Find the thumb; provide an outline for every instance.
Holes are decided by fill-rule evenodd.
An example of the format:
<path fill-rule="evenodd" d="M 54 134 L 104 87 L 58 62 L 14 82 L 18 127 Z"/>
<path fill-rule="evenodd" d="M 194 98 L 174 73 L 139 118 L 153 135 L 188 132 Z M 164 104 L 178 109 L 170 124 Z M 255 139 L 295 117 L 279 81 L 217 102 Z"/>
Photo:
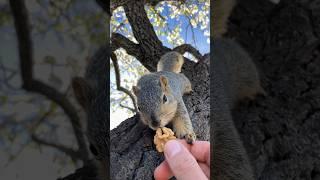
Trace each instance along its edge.
<path fill-rule="evenodd" d="M 175 177 L 179 180 L 195 180 L 193 179 L 202 180 L 207 180 L 207 178 L 201 169 L 196 160 L 184 146 L 177 141 L 175 140 L 171 140 L 166 143 L 165 146 L 164 152 L 167 163 L 168 162 L 169 166 Z"/>

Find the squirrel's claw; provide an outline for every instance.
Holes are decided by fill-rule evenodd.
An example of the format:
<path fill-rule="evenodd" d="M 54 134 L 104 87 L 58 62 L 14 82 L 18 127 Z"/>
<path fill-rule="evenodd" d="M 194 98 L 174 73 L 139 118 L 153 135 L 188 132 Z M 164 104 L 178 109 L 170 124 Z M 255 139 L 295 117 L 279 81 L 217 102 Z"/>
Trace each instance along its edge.
<path fill-rule="evenodd" d="M 176 136 L 181 139 L 185 139 L 188 144 L 193 144 L 194 141 L 195 143 L 196 137 L 196 136 L 194 132 L 192 132 L 182 135 L 178 136 L 180 135 Z"/>
<path fill-rule="evenodd" d="M 185 138 L 187 143 L 190 144 L 194 144 L 192 143 L 196 140 L 196 136 L 195 133 L 192 132 L 192 133 L 185 135 L 184 138 Z"/>

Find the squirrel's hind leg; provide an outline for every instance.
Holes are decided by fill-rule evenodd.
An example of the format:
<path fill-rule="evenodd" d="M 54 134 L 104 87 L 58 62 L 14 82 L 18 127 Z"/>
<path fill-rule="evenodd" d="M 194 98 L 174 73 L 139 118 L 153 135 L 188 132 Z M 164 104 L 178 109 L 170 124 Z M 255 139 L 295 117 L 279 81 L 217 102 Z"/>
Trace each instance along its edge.
<path fill-rule="evenodd" d="M 189 94 L 189 95 L 193 93 L 192 85 L 189 79 L 182 73 L 179 74 L 182 79 L 183 83 L 183 94 Z"/>

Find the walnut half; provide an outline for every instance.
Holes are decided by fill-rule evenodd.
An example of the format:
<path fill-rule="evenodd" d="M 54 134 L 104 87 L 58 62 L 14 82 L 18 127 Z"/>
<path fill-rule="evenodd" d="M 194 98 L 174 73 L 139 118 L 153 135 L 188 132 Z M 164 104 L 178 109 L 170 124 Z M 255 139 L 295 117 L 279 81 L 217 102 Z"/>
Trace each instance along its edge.
<path fill-rule="evenodd" d="M 162 128 L 158 128 L 156 131 L 156 135 L 154 137 L 154 143 L 156 146 L 157 151 L 159 152 L 163 152 L 164 150 L 165 143 L 170 140 L 175 139 L 177 138 L 174 136 L 174 132 L 169 128 L 164 127 Z"/>

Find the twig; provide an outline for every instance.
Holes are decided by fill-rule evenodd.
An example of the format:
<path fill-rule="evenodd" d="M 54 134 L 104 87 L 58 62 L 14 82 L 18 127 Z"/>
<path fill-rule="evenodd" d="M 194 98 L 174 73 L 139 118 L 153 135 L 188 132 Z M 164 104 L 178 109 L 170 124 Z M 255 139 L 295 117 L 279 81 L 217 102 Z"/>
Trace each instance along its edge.
<path fill-rule="evenodd" d="M 37 143 L 43 145 L 47 146 L 52 147 L 62 152 L 63 152 L 69 156 L 70 156 L 73 161 L 80 160 L 82 160 L 83 159 L 81 153 L 81 152 L 73 150 L 74 149 L 66 147 L 63 145 L 51 142 L 48 141 L 41 138 L 40 138 L 34 134 L 32 134 L 31 137 L 32 140 Z"/>
<path fill-rule="evenodd" d="M 125 108 L 133 112 L 134 113 L 136 113 L 136 110 L 130 107 L 124 105 L 120 103 L 120 107 Z"/>
<path fill-rule="evenodd" d="M 116 82 L 117 90 L 121 91 L 128 95 L 131 99 L 133 103 L 134 107 L 134 112 L 137 112 L 137 106 L 136 104 L 134 95 L 127 89 L 121 86 L 121 82 L 120 71 L 117 58 L 114 52 L 112 52 L 111 57 L 112 62 L 113 62 L 116 78 Z"/>

